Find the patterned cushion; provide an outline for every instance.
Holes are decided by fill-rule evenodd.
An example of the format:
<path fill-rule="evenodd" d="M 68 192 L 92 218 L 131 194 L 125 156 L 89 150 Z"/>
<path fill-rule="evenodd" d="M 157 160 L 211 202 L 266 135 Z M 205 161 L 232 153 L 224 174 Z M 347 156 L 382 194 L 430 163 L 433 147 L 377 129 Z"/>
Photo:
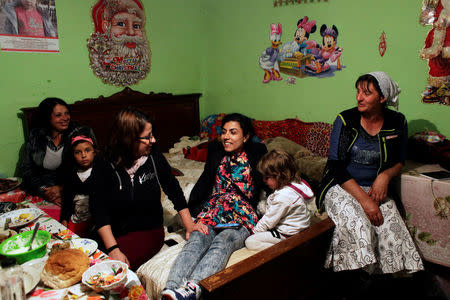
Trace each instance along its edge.
<path fill-rule="evenodd" d="M 314 153 L 322 157 L 328 157 L 329 151 L 329 142 L 332 128 L 331 124 L 320 122 L 313 122 L 310 128 L 307 134 L 305 147 Z"/>
<path fill-rule="evenodd" d="M 256 135 L 263 140 L 269 138 L 280 136 L 287 138 L 292 141 L 298 144 L 305 146 L 306 142 L 306 134 L 311 124 L 300 121 L 296 119 L 284 119 L 286 120 L 274 121 L 266 121 L 254 120 L 253 123 L 255 130 Z"/>
<path fill-rule="evenodd" d="M 272 121 L 253 120 L 253 125 L 255 128 L 256 135 L 263 140 L 279 136 L 287 138 L 292 141 L 305 147 L 315 154 L 327 158 L 329 149 L 329 142 L 332 126 L 331 124 L 320 122 L 303 122 L 297 119 L 284 119 L 286 120 Z"/>
<path fill-rule="evenodd" d="M 224 113 L 219 113 L 221 114 L 216 114 L 210 115 L 203 119 L 201 123 L 200 134 L 201 139 L 208 137 L 209 140 L 214 140 L 218 138 L 218 137 L 221 133 L 221 126 L 222 120 L 226 114 Z"/>

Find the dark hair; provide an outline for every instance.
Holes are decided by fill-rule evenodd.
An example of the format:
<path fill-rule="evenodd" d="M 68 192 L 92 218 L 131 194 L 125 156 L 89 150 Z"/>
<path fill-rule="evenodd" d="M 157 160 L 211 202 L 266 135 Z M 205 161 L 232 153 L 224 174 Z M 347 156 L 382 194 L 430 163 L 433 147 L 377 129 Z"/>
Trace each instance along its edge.
<path fill-rule="evenodd" d="M 137 152 L 139 145 L 139 139 L 140 135 L 144 130 L 147 123 L 152 123 L 150 117 L 142 111 L 132 107 L 128 107 L 121 110 L 116 116 L 114 121 L 106 150 L 106 156 L 113 162 L 126 168 L 130 168 L 133 164 L 136 158 L 135 155 Z"/>
<path fill-rule="evenodd" d="M 301 180 L 300 173 L 299 173 L 293 157 L 288 153 L 282 150 L 278 149 L 274 149 L 264 155 L 257 164 L 257 168 L 260 173 L 264 176 L 268 176 L 274 178 L 278 184 L 277 188 L 281 188 L 287 185 L 293 181 L 300 182 Z"/>
<path fill-rule="evenodd" d="M 53 111 L 55 106 L 59 104 L 65 106 L 68 110 L 70 115 L 70 109 L 67 103 L 63 100 L 59 98 L 51 97 L 43 100 L 39 105 L 36 111 L 33 116 L 31 124 L 31 128 L 44 128 L 48 130 L 52 129 L 50 122 Z"/>
<path fill-rule="evenodd" d="M 243 135 L 245 136 L 249 135 L 247 142 L 251 141 L 253 136 L 254 136 L 255 132 L 254 128 L 252 124 L 252 120 L 246 116 L 243 115 L 238 113 L 230 113 L 232 114 L 227 114 L 222 120 L 222 128 L 227 123 L 231 121 L 234 121 L 239 123 L 243 131 Z"/>
<path fill-rule="evenodd" d="M 371 82 L 379 94 L 381 98 L 385 98 L 382 92 L 378 82 L 376 78 L 373 76 L 369 74 L 365 74 L 360 76 L 359 76 L 356 82 L 355 83 L 355 88 L 357 89 L 359 84 L 361 83 L 362 84 L 364 89 L 369 90 L 369 86 Z"/>

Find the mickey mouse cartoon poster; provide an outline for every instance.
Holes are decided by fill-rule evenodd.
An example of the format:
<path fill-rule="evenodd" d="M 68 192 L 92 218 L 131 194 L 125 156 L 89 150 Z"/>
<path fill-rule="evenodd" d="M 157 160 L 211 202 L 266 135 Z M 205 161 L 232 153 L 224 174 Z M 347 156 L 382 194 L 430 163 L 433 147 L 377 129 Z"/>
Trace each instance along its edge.
<path fill-rule="evenodd" d="M 264 50 L 260 57 L 259 61 L 260 67 L 265 71 L 262 83 L 268 83 L 271 81 L 278 81 L 283 79 L 281 73 L 286 74 L 286 82 L 289 83 L 295 82 L 295 77 L 301 78 L 311 76 L 321 78 L 334 76 L 335 71 L 340 71 L 344 67 L 341 61 L 342 49 L 338 44 L 339 31 L 336 25 L 332 25 L 322 24 L 319 28 L 317 21 L 307 16 L 305 16 L 297 20 L 294 30 L 293 39 L 284 43 L 281 42 L 281 24 L 271 24 L 270 38 L 271 46 Z"/>

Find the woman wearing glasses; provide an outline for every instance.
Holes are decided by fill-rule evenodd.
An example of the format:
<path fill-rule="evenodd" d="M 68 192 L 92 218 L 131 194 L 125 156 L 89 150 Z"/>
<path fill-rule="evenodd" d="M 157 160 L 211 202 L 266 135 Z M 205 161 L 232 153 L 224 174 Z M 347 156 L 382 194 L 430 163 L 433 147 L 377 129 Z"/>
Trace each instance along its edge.
<path fill-rule="evenodd" d="M 172 174 L 170 166 L 157 146 L 150 118 L 144 112 L 128 107 L 119 112 L 114 121 L 109 141 L 105 152 L 108 163 L 105 167 L 105 176 L 97 186 L 99 196 L 92 204 L 91 208 L 100 243 L 103 244 L 105 252 L 112 258 L 129 264 L 132 270 L 135 270 L 158 252 L 164 243 L 163 217 L 163 210 L 161 204 L 161 188 L 173 203 L 175 208 L 179 213 L 186 229 L 186 237 L 188 238 L 194 226 L 185 198 L 178 182 Z"/>

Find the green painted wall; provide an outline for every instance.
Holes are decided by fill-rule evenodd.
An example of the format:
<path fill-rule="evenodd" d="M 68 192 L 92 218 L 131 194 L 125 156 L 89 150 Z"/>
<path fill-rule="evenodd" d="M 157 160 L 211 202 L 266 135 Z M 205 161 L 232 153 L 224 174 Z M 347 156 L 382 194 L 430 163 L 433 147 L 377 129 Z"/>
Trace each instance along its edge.
<path fill-rule="evenodd" d="M 423 104 L 420 100 L 420 93 L 425 88 L 428 69 L 426 61 L 420 59 L 418 55 L 430 26 L 424 27 L 418 23 L 422 0 L 339 0 L 317 1 L 273 8 L 273 0 L 229 0 L 227 1 L 209 1 L 208 8 L 207 57 L 207 81 L 203 114 L 238 111 L 258 119 L 273 120 L 297 116 L 300 120 L 333 122 L 337 112 L 356 105 L 354 83 L 359 75 L 372 71 L 383 70 L 396 80 L 402 89 L 400 97 L 400 109 L 408 118 L 411 134 L 425 128 L 437 130 L 450 137 L 449 113 L 450 107 L 434 104 Z M 346 67 L 343 71 L 335 73 L 334 77 L 321 79 L 309 77 L 297 80 L 296 85 L 288 85 L 284 81 L 262 84 L 263 73 L 258 64 L 259 55 L 270 45 L 269 36 L 269 24 L 281 22 L 283 29 L 282 42 L 292 41 L 297 21 L 305 15 L 317 20 L 318 28 L 316 32 L 310 35 L 310 39 L 320 40 L 319 28 L 324 23 L 330 26 L 335 23 L 339 31 L 338 45 L 343 48 L 342 62 Z M 378 52 L 379 37 L 384 30 L 387 37 L 387 52 L 382 58 Z"/>
<path fill-rule="evenodd" d="M 203 93 L 200 104 L 202 117 L 212 113 L 238 111 L 259 119 L 273 120 L 296 116 L 305 121 L 319 121 L 332 122 L 338 112 L 355 104 L 354 82 L 359 75 L 373 70 L 384 70 L 396 80 L 402 89 L 400 100 L 400 109 L 408 119 L 411 133 L 427 128 L 437 130 L 450 137 L 448 117 L 450 108 L 439 105 L 421 104 L 420 93 L 425 87 L 428 68 L 426 62 L 417 57 L 429 28 L 418 24 L 422 0 L 339 0 L 317 1 L 273 8 L 273 0 L 231 0 L 225 1 L 203 0 L 173 0 L 169 1 L 143 0 L 147 16 L 146 29 L 152 51 L 152 69 L 148 77 L 131 88 L 144 92 Z M 104 84 L 90 71 L 86 41 L 94 29 L 89 14 L 95 0 L 57 1 L 58 28 L 60 36 L 60 54 L 40 54 L 0 53 L 0 123 L 0 174 L 11 176 L 15 174 L 20 150 L 24 143 L 22 121 L 17 115 L 22 107 L 36 106 L 44 97 L 55 96 L 65 99 L 69 103 L 88 97 L 107 96 L 122 89 Z M 263 73 L 257 62 L 262 51 L 269 46 L 269 23 L 282 22 L 284 42 L 292 40 L 297 20 L 306 15 L 316 20 L 318 24 L 336 25 L 339 31 L 338 44 L 343 48 L 342 63 L 347 67 L 330 79 L 306 78 L 298 79 L 296 85 L 287 85 L 284 81 L 262 84 Z M 387 52 L 383 58 L 378 53 L 379 36 L 383 30 L 387 36 Z M 310 38 L 320 40 L 317 31 Z"/>
<path fill-rule="evenodd" d="M 87 40 L 93 31 L 93 24 L 90 17 L 91 7 L 97 1 L 91 0 L 57 0 L 56 5 L 60 47 L 60 54 L 47 54 L 35 53 L 29 54 L 0 52 L 0 125 L 0 174 L 11 176 L 18 174 L 16 169 L 20 150 L 24 143 L 22 120 L 17 115 L 22 107 L 37 106 L 44 97 L 54 96 L 62 98 L 69 103 L 89 97 L 108 96 L 123 89 L 122 88 L 104 84 L 96 77 L 89 67 Z M 151 91 L 160 92 L 170 92 L 176 94 L 202 92 L 202 74 L 204 67 L 201 54 L 206 41 L 200 33 L 205 30 L 205 18 L 200 1 L 170 0 L 172 1 L 143 0 L 147 18 L 146 30 L 152 52 L 152 66 L 148 77 L 131 88 L 147 93 Z"/>

